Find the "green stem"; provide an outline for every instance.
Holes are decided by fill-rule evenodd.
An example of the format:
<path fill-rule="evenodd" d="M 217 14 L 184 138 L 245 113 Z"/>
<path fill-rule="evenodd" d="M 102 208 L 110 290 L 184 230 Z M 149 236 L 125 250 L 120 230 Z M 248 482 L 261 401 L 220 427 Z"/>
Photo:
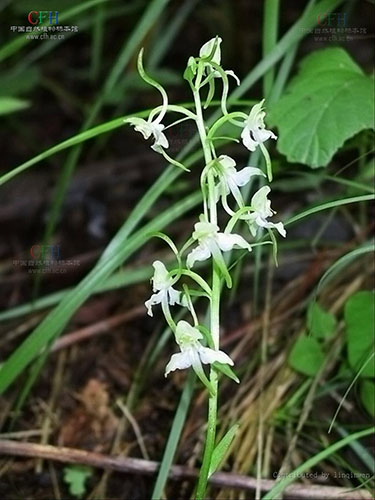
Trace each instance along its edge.
<path fill-rule="evenodd" d="M 204 500 L 207 485 L 210 466 L 215 443 L 217 415 L 218 375 L 212 367 L 210 373 L 210 381 L 213 391 L 209 396 L 208 413 L 208 420 L 204 455 L 197 487 L 196 500 Z M 220 272 L 213 260 L 212 269 L 212 288 L 210 318 L 210 328 L 215 350 L 219 348 L 219 332 L 220 318 L 219 314 L 220 306 Z M 199 134 L 203 149 L 206 166 L 212 161 L 212 156 L 210 147 L 207 138 L 204 122 L 200 97 L 198 89 L 193 91 L 196 110 L 196 121 Z M 209 190 L 209 222 L 217 225 L 217 210 L 215 196 L 214 174 L 210 168 L 207 175 L 207 179 Z"/>

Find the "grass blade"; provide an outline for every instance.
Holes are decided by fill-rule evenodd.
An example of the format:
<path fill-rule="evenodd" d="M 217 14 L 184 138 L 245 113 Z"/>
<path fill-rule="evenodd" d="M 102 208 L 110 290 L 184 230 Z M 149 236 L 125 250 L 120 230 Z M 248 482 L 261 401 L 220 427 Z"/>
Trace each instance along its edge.
<path fill-rule="evenodd" d="M 168 224 L 195 206 L 201 199 L 201 192 L 190 195 L 166 210 L 129 238 L 127 234 L 123 239 L 116 239 L 117 245 L 105 259 L 102 258 L 92 270 L 73 291 L 68 294 L 62 301 L 40 324 L 13 353 L 5 362 L 0 371 L 0 394 L 6 389 L 51 340 L 56 338 L 62 331 L 71 317 L 92 293 L 93 289 L 101 282 L 105 280 L 128 258 L 147 241 L 150 233 L 161 230 Z"/>
<path fill-rule="evenodd" d="M 153 491 L 152 496 L 152 500 L 158 500 L 162 498 L 164 489 L 168 478 L 169 473 L 176 451 L 180 437 L 186 418 L 190 403 L 194 390 L 194 386 L 196 378 L 194 371 L 190 369 L 190 371 L 183 390 L 178 407 L 175 414 L 170 433 L 168 439 L 159 471 Z"/>
<path fill-rule="evenodd" d="M 336 442 L 327 448 L 310 458 L 292 472 L 278 482 L 263 498 L 263 500 L 274 500 L 282 497 L 282 493 L 286 487 L 302 476 L 302 474 L 318 464 L 320 462 L 345 446 L 371 434 L 375 433 L 375 426 L 352 434 Z"/>

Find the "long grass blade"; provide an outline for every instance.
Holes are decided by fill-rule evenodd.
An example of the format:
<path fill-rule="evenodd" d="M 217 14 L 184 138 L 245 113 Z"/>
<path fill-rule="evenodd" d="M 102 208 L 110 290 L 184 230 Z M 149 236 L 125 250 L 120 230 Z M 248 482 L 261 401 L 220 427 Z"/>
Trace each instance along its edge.
<path fill-rule="evenodd" d="M 73 291 L 68 294 L 62 301 L 40 324 L 12 354 L 3 365 L 0 371 L 0 394 L 4 391 L 42 350 L 51 341 L 61 333 L 71 317 L 92 293 L 92 291 L 100 282 L 105 280 L 137 250 L 146 242 L 151 232 L 160 231 L 167 225 L 198 204 L 201 200 L 201 192 L 190 195 L 156 217 L 131 237 L 120 240 L 116 239 L 117 244 L 112 253 L 105 259 L 101 259 L 98 263 Z"/>
<path fill-rule="evenodd" d="M 152 500 L 159 500 L 162 498 L 164 490 L 177 448 L 187 415 L 193 393 L 196 376 L 193 370 L 190 371 L 182 393 L 178 407 L 176 411 L 168 439 L 159 471 L 154 487 L 152 495 Z"/>
<path fill-rule="evenodd" d="M 317 454 L 308 459 L 301 465 L 282 479 L 263 497 L 263 500 L 274 500 L 282 497 L 282 493 L 285 489 L 288 486 L 298 479 L 302 474 L 318 464 L 340 449 L 362 438 L 370 435 L 375 432 L 375 426 L 352 434 L 336 442 Z"/>

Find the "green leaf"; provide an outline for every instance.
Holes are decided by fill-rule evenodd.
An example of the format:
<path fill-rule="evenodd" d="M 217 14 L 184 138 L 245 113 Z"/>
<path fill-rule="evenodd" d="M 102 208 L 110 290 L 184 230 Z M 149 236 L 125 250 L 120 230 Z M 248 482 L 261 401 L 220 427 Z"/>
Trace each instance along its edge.
<path fill-rule="evenodd" d="M 7 96 L 5 97 L 0 97 L 0 115 L 2 115 L 12 113 L 26 108 L 30 105 L 29 101 L 22 99 L 17 98 L 13 97 Z"/>
<path fill-rule="evenodd" d="M 372 105 L 374 81 L 363 73 L 361 69 L 342 48 L 336 47 L 317 51 L 306 57 L 302 62 L 299 73 L 292 81 L 287 89 L 286 94 L 274 105 L 269 116 L 269 122 L 277 126 L 279 130 L 278 150 L 287 157 L 288 161 L 306 164 L 314 168 L 326 166 L 336 152 L 346 140 L 365 129 L 374 129 Z"/>
<path fill-rule="evenodd" d="M 64 468 L 64 480 L 69 486 L 69 492 L 74 496 L 79 498 L 86 492 L 86 488 L 85 484 L 87 479 L 92 475 L 93 471 L 90 467 L 78 465 L 70 465 Z"/>
<path fill-rule="evenodd" d="M 217 445 L 214 450 L 212 455 L 211 460 L 208 477 L 209 477 L 217 471 L 223 460 L 232 442 L 239 427 L 239 425 L 235 423 L 228 431 Z"/>
<path fill-rule="evenodd" d="M 330 337 L 334 334 L 336 323 L 336 319 L 334 315 L 325 310 L 316 302 L 312 302 L 308 308 L 307 319 L 307 326 L 310 334 L 314 337 L 320 339 Z"/>
<path fill-rule="evenodd" d="M 216 362 L 212 364 L 216 369 L 217 370 L 221 372 L 229 378 L 233 380 L 237 383 L 241 382 L 240 381 L 237 376 L 228 364 L 225 364 Z"/>
<path fill-rule="evenodd" d="M 364 407 L 370 415 L 375 417 L 375 383 L 370 380 L 362 380 L 360 390 L 360 395 L 362 403 Z"/>
<path fill-rule="evenodd" d="M 289 363 L 293 369 L 307 376 L 313 376 L 318 372 L 324 361 L 324 354 L 320 344 L 315 338 L 302 335 L 297 341 L 293 347 L 289 357 Z"/>
<path fill-rule="evenodd" d="M 373 331 L 375 322 L 374 311 L 374 302 L 375 296 L 374 292 L 368 291 L 360 291 L 349 298 L 345 306 L 345 315 L 347 344 L 347 353 L 350 366 L 356 371 L 360 370 L 373 351 L 374 345 Z M 374 357 L 361 372 L 361 377 L 374 377 Z"/>

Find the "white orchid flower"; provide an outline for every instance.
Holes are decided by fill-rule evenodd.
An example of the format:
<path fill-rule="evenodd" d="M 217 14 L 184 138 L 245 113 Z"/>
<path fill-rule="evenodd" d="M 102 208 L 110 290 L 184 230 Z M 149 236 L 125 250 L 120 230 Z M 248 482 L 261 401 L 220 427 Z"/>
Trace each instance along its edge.
<path fill-rule="evenodd" d="M 254 211 L 250 216 L 248 220 L 250 223 L 250 230 L 254 237 L 257 231 L 258 227 L 269 228 L 274 228 L 284 237 L 286 236 L 286 232 L 282 222 L 274 223 L 267 221 L 267 218 L 273 216 L 275 212 L 271 208 L 271 201 L 267 197 L 271 190 L 269 186 L 262 186 L 253 196 L 251 202 L 251 207 Z"/>
<path fill-rule="evenodd" d="M 242 130 L 241 136 L 243 143 L 247 149 L 254 152 L 258 145 L 261 144 L 270 138 L 277 139 L 277 136 L 271 131 L 265 129 L 264 119 L 265 115 L 263 108 L 264 98 L 261 102 L 253 106 L 247 119 L 245 122 L 243 132 Z"/>
<path fill-rule="evenodd" d="M 243 198 L 239 188 L 245 186 L 253 176 L 258 175 L 265 176 L 261 169 L 249 166 L 237 171 L 235 167 L 236 163 L 234 159 L 226 155 L 222 155 L 218 157 L 219 176 L 220 180 L 217 189 L 217 197 L 221 196 L 224 209 L 231 215 L 235 214 L 229 207 L 226 199 L 228 194 L 232 193 L 239 207 L 244 206 Z"/>
<path fill-rule="evenodd" d="M 242 236 L 235 234 L 219 232 L 219 228 L 216 224 L 202 221 L 195 224 L 195 230 L 192 235 L 194 239 L 198 241 L 198 246 L 193 249 L 187 256 L 187 265 L 190 269 L 196 261 L 203 261 L 208 259 L 212 254 L 212 258 L 220 262 L 224 261 L 221 252 L 231 251 L 234 247 L 243 248 L 251 251 L 251 246 Z"/>
<path fill-rule="evenodd" d="M 192 366 L 199 376 L 203 371 L 202 364 L 211 364 L 216 362 L 233 366 L 234 363 L 230 357 L 222 351 L 208 348 L 203 346 L 200 342 L 203 338 L 203 336 L 197 328 L 191 326 L 188 322 L 182 320 L 177 323 L 175 334 L 176 341 L 179 347 L 181 352 L 172 355 L 171 358 L 166 367 L 165 376 L 167 377 L 169 373 L 178 369 L 179 370 L 185 369 Z"/>
<path fill-rule="evenodd" d="M 172 287 L 173 281 L 163 263 L 157 260 L 152 264 L 154 268 L 154 274 L 152 279 L 153 285 L 153 290 L 155 293 L 145 303 L 149 316 L 153 316 L 152 310 L 152 306 L 160 303 L 166 307 L 177 304 L 187 307 L 188 305 L 186 297 L 181 297 L 181 293 Z"/>
<path fill-rule="evenodd" d="M 220 66 L 221 62 L 221 49 L 220 44 L 221 46 L 222 41 L 221 37 L 215 37 L 210 40 L 203 45 L 200 50 L 199 55 L 201 57 L 208 57 L 211 53 L 213 49 L 214 45 L 217 39 L 217 44 L 213 55 L 211 59 L 212 62 Z M 232 76 L 236 81 L 237 85 L 240 85 L 240 81 L 236 74 L 231 70 L 225 70 L 225 72 L 228 76 Z M 214 78 L 221 77 L 220 73 L 216 70 L 214 70 L 213 73 Z M 208 61 L 207 66 L 210 66 L 210 63 Z"/>
<path fill-rule="evenodd" d="M 141 77 L 145 82 L 154 87 L 161 93 L 162 99 L 162 103 L 160 111 L 157 117 L 154 120 L 152 111 L 147 121 L 138 117 L 133 117 L 125 119 L 124 121 L 133 125 L 136 131 L 141 133 L 146 140 L 153 136 L 154 142 L 151 147 L 155 151 L 161 154 L 164 154 L 164 149 L 169 147 L 168 140 L 163 131 L 165 126 L 161 123 L 168 109 L 168 97 L 164 88 L 157 82 L 149 76 L 146 73 L 143 66 L 143 47 L 138 56 L 137 65 L 138 71 Z"/>
<path fill-rule="evenodd" d="M 155 142 L 150 146 L 153 150 L 159 153 L 162 153 L 162 150 L 168 148 L 169 146 L 168 140 L 163 131 L 165 127 L 163 124 L 159 123 L 159 120 L 157 119 L 153 121 L 147 121 L 141 118 L 137 117 L 133 117 L 125 120 L 134 126 L 135 131 L 140 132 L 146 140 L 153 136 Z"/>

